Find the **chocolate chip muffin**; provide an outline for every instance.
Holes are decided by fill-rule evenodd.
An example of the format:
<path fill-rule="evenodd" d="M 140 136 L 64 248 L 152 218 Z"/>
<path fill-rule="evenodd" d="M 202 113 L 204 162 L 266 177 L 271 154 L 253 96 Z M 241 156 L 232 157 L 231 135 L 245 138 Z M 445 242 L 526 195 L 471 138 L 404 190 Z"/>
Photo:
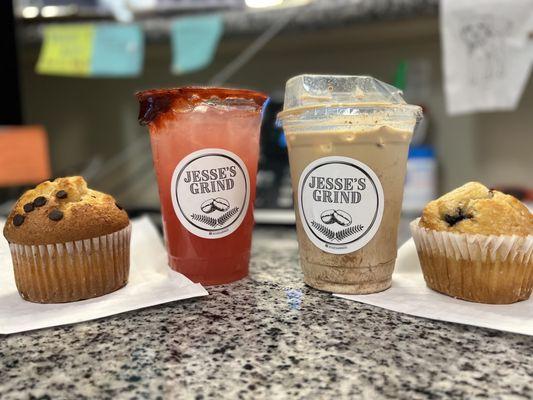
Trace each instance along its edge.
<path fill-rule="evenodd" d="M 109 293 L 122 287 L 127 283 L 129 272 L 129 255 L 130 225 L 127 214 L 115 201 L 112 196 L 89 189 L 83 177 L 67 177 L 43 182 L 35 188 L 24 193 L 16 203 L 7 219 L 4 229 L 4 234 L 10 245 L 17 287 L 22 298 L 29 301 L 43 303 L 53 303 L 68 302 L 96 297 Z"/>
<path fill-rule="evenodd" d="M 429 287 L 439 292 L 455 297 L 476 302 L 496 304 L 506 304 L 530 298 L 533 286 L 533 216 L 526 206 L 512 196 L 491 190 L 478 182 L 471 182 L 429 203 L 425 208 L 421 218 L 411 223 L 411 229 L 416 246 L 425 280 Z"/>

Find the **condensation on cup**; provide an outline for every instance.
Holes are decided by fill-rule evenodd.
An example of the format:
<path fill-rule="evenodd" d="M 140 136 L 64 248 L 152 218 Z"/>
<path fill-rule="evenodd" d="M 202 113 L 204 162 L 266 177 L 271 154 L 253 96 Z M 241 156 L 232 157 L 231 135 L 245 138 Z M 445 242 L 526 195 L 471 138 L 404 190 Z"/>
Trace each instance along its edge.
<path fill-rule="evenodd" d="M 284 108 L 279 115 L 287 140 L 292 183 L 295 203 L 300 260 L 305 282 L 315 288 L 335 293 L 362 294 L 382 291 L 390 287 L 397 249 L 397 234 L 402 202 L 408 148 L 415 126 L 422 116 L 421 107 L 406 104 L 400 90 L 371 77 L 362 76 L 302 75 L 290 79 L 286 85 Z"/>

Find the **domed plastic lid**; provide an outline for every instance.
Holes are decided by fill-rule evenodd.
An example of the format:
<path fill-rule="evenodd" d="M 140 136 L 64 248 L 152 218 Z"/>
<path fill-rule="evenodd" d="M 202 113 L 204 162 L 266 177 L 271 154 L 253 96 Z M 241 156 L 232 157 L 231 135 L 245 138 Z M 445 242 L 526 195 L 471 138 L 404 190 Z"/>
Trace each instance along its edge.
<path fill-rule="evenodd" d="M 286 84 L 284 107 L 281 117 L 289 112 L 297 109 L 333 106 L 386 106 L 391 105 L 396 106 L 417 107 L 408 105 L 403 98 L 402 91 L 395 87 L 369 76 L 314 75 L 299 75 L 288 80 Z"/>

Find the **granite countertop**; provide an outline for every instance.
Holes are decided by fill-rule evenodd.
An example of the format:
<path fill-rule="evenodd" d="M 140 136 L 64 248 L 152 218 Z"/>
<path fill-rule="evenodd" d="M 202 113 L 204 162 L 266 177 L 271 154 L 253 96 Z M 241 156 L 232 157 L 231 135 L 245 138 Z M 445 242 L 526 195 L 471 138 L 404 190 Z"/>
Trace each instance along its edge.
<path fill-rule="evenodd" d="M 416 318 L 333 297 L 305 286 L 298 267 L 296 242 L 292 229 L 262 229 L 255 232 L 250 278 L 228 285 L 208 288 L 211 296 L 172 303 L 86 323 L 0 337 L 0 398 L 81 399 L 89 398 L 152 399 L 181 398 L 201 399 L 214 398 L 270 399 L 285 398 L 403 398 L 408 399 L 437 398 L 506 398 L 527 399 L 533 397 L 533 337 Z"/>

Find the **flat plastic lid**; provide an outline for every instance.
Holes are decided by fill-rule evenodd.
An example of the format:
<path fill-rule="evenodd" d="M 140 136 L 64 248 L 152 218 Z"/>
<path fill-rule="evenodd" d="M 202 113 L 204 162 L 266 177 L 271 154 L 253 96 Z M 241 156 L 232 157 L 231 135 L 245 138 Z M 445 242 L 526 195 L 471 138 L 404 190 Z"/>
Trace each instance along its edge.
<path fill-rule="evenodd" d="M 288 80 L 286 84 L 283 114 L 296 109 L 330 106 L 335 105 L 358 106 L 371 106 L 404 105 L 409 107 L 403 98 L 403 94 L 400 89 L 369 76 L 314 75 L 299 75 Z"/>
<path fill-rule="evenodd" d="M 138 120 L 141 125 L 148 125 L 167 114 L 174 108 L 178 109 L 197 104 L 208 102 L 214 102 L 219 101 L 230 107 L 248 106 L 255 110 L 260 110 L 265 102 L 268 98 L 265 94 L 255 91 L 244 89 L 237 89 L 214 87 L 184 87 L 180 88 L 162 89 L 147 90 L 135 93 L 140 105 Z"/>

